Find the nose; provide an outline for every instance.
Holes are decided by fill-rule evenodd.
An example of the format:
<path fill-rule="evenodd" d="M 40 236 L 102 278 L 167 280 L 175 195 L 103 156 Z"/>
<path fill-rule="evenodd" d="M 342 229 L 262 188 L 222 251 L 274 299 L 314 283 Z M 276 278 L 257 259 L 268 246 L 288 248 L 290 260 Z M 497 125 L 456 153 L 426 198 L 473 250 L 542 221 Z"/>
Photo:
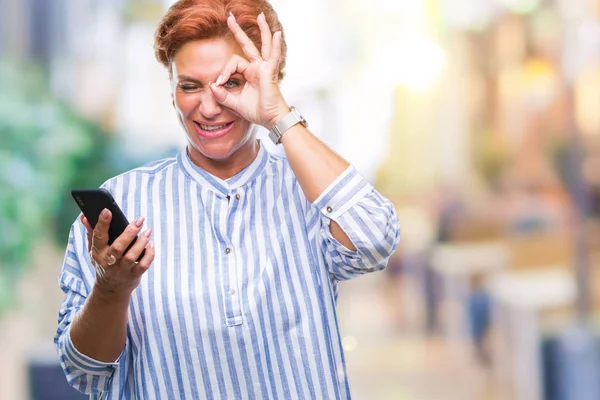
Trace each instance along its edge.
<path fill-rule="evenodd" d="M 199 110 L 202 115 L 207 119 L 211 119 L 218 116 L 222 111 L 222 106 L 217 102 L 215 97 L 210 88 L 207 88 L 201 92 L 199 106 Z"/>

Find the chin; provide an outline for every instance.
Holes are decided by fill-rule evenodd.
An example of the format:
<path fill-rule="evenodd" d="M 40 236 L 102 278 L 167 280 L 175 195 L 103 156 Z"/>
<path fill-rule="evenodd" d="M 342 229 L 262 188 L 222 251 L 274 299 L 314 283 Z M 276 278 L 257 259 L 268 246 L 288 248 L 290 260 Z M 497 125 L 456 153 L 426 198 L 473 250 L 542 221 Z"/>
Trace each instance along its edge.
<path fill-rule="evenodd" d="M 223 161 L 229 159 L 239 148 L 239 142 L 229 143 L 200 143 L 194 142 L 190 144 L 193 148 L 193 149 L 201 154 L 206 158 L 217 161 Z"/>
<path fill-rule="evenodd" d="M 217 139 L 210 139 L 204 140 L 197 137 L 190 137 L 189 143 L 192 151 L 199 153 L 205 158 L 216 161 L 225 161 L 232 157 L 236 153 L 241 150 L 256 137 L 256 130 L 251 128 L 241 137 L 238 135 L 234 135 Z"/>

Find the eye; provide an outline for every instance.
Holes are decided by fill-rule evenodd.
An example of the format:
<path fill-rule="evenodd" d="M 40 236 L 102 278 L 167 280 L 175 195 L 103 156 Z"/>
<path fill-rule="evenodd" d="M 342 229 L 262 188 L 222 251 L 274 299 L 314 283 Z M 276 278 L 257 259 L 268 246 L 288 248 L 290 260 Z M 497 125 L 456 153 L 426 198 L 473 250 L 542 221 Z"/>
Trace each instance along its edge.
<path fill-rule="evenodd" d="M 231 79 L 229 80 L 223 84 L 223 87 L 230 89 L 233 88 L 240 86 L 240 82 L 236 79 Z"/>
<path fill-rule="evenodd" d="M 182 91 L 187 92 L 192 92 L 199 89 L 200 88 L 196 85 L 184 84 L 180 85 L 179 86 L 179 87 Z"/>

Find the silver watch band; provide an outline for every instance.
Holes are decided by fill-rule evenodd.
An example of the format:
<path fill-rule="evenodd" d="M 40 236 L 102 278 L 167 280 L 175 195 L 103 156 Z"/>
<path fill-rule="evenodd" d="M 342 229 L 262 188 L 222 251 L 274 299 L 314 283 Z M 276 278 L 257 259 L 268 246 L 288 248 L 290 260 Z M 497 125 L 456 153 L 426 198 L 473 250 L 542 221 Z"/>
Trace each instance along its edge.
<path fill-rule="evenodd" d="M 288 130 L 295 125 L 299 123 L 306 127 L 307 125 L 306 121 L 304 118 L 296 108 L 292 106 L 289 113 L 272 128 L 269 132 L 269 137 L 273 142 L 275 144 L 280 144 L 282 135 Z"/>

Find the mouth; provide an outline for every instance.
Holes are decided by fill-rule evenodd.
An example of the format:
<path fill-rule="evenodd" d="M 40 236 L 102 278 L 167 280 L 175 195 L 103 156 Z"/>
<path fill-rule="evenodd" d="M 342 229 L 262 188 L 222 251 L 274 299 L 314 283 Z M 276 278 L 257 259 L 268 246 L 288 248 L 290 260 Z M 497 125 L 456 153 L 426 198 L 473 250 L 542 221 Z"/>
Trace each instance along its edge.
<path fill-rule="evenodd" d="M 209 125 L 200 123 L 193 121 L 195 127 L 198 134 L 202 137 L 210 139 L 213 139 L 222 137 L 229 133 L 233 127 L 235 122 L 230 122 L 217 125 L 215 124 L 211 124 Z"/>

